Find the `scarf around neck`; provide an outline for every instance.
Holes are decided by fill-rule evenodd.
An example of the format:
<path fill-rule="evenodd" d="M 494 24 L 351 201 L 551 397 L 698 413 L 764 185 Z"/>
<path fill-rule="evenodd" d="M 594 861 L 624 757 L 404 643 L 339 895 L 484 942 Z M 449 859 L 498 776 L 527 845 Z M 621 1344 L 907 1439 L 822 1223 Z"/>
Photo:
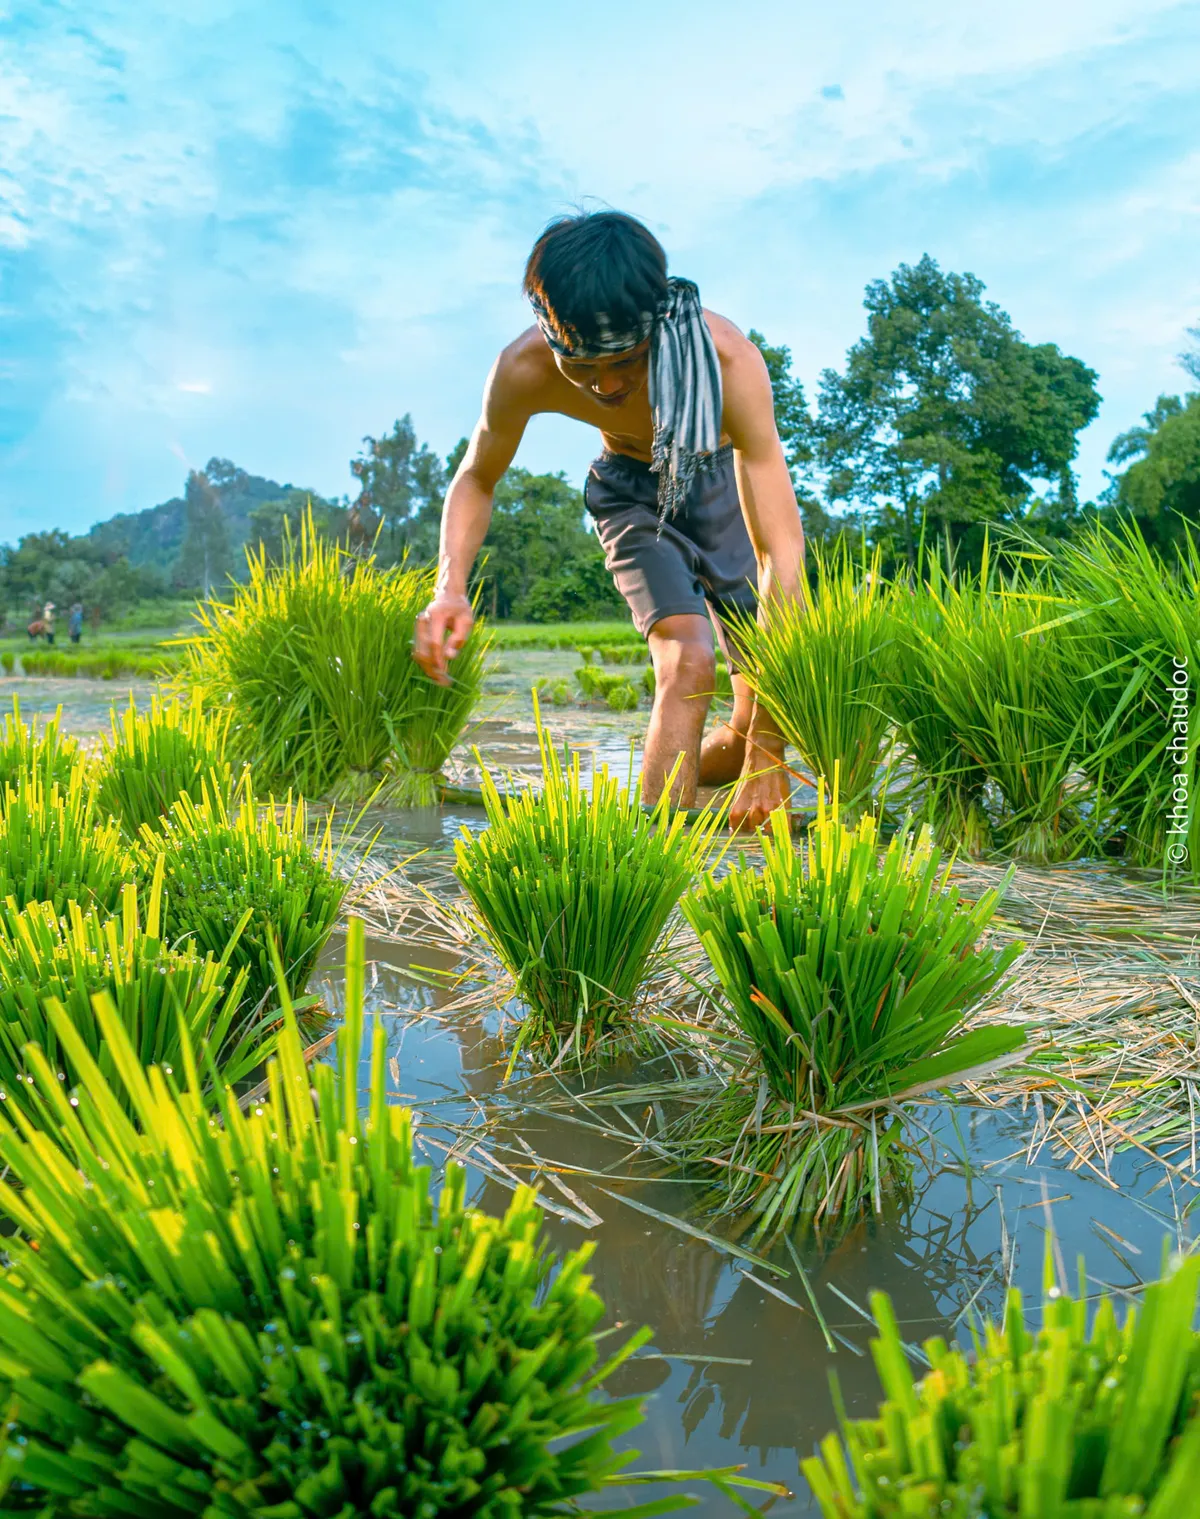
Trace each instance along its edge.
<path fill-rule="evenodd" d="M 642 313 L 636 326 L 614 331 L 606 313 L 596 313 L 597 337 L 590 344 L 559 326 L 540 302 L 531 298 L 537 323 L 551 350 L 566 357 L 585 360 L 626 352 L 650 337 L 648 392 L 653 422 L 650 471 L 658 475 L 659 532 L 668 513 L 673 517 L 687 497 L 697 470 L 719 448 L 722 416 L 722 383 L 718 356 L 701 307 L 698 287 L 691 281 L 672 276 L 667 283 L 667 296 L 656 311 Z"/>

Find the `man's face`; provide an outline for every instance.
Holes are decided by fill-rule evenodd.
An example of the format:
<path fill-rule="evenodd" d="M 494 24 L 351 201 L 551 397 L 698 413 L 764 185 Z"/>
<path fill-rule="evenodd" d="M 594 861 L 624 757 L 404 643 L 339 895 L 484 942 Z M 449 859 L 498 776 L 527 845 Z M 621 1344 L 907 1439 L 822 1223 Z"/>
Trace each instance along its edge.
<path fill-rule="evenodd" d="M 555 354 L 555 362 L 565 378 L 599 404 L 617 408 L 647 384 L 650 341 L 648 337 L 635 347 L 624 352 L 593 359 L 577 359 Z"/>

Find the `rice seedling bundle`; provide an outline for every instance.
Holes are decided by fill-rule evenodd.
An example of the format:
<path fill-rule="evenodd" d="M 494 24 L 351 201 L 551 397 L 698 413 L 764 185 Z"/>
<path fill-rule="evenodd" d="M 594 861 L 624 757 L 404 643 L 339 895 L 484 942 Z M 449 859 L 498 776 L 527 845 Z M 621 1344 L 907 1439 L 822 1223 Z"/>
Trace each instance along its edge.
<path fill-rule="evenodd" d="M 149 712 L 140 713 L 132 700 L 119 719 L 114 709 L 111 715 L 112 737 L 102 737 L 102 753 L 97 766 L 96 783 L 101 809 L 118 817 L 127 835 L 136 839 L 143 825 L 160 827 L 176 800 L 185 793 L 195 801 L 202 802 L 205 783 L 211 791 L 229 797 L 232 789 L 232 771 L 225 752 L 231 711 L 206 712 L 198 691 L 188 703 L 152 696 Z"/>
<path fill-rule="evenodd" d="M 896 833 L 880 860 L 874 815 L 864 813 L 853 830 L 840 820 L 836 789 L 832 808 L 820 800 L 805 852 L 794 851 L 785 815 L 773 813 L 761 871 L 742 865 L 717 880 L 710 875 L 680 903 L 712 964 L 726 1009 L 754 1053 L 725 1106 L 701 1118 L 708 1155 L 724 1145 L 734 1179 L 743 1166 L 755 1180 L 731 1193 L 731 1207 L 748 1209 L 762 1234 L 801 1217 L 816 1221 L 852 1218 L 873 1192 L 877 1200 L 893 1166 L 903 1167 L 896 1103 L 920 1091 L 939 1088 L 1011 1054 L 1024 1042 L 1020 1029 L 992 1025 L 963 1032 L 964 1015 L 997 985 L 1023 947 L 1015 943 L 1002 951 L 978 945 L 999 901 L 999 890 L 986 891 L 974 905 L 961 904 L 928 829 Z"/>
<path fill-rule="evenodd" d="M 234 971 L 247 971 L 247 997 L 252 1006 L 269 997 L 275 984 L 271 942 L 277 944 L 291 996 L 302 996 L 340 911 L 348 885 L 335 874 L 331 815 L 311 843 L 306 806 L 302 800 L 258 807 L 252 788 L 247 784 L 242 806 L 232 813 L 221 796 L 209 793 L 199 806 L 185 793 L 176 803 L 165 828 L 143 827 L 140 850 L 146 876 L 161 868 L 164 883 L 163 934 L 171 943 L 189 936 L 200 952 L 220 958 L 227 954 Z M 248 909 L 250 915 L 231 950 L 231 942 Z"/>
<path fill-rule="evenodd" d="M 1169 562 L 1150 549 L 1135 526 L 1126 522 L 1114 531 L 1097 524 L 1084 539 L 1066 546 L 1057 572 L 1065 600 L 1081 609 L 1063 628 L 1062 636 L 1069 675 L 1061 699 L 1081 729 L 1080 764 L 1096 787 L 1096 808 L 1102 819 L 1123 831 L 1125 859 L 1137 865 L 1200 872 L 1200 809 L 1191 803 L 1197 793 L 1200 720 L 1189 720 L 1200 666 L 1200 547 L 1190 533 Z"/>
<path fill-rule="evenodd" d="M 10 651 L 4 651 L 0 653 L 0 667 L 6 675 L 11 675 L 15 667 L 15 655 Z"/>
<path fill-rule="evenodd" d="M 358 1111 L 364 961 L 361 924 L 352 925 L 347 960 L 347 1014 L 336 1065 L 307 1067 L 291 1015 L 269 1069 L 269 1095 L 245 1115 L 226 1087 L 214 1113 L 202 1092 L 194 1051 L 185 1039 L 181 1079 L 142 1069 L 121 1019 L 103 996 L 94 1003 L 102 1037 L 112 1045 L 117 1077 L 106 1081 L 68 1016 L 51 1003 L 54 1030 L 82 1076 L 78 1106 L 71 1106 L 44 1055 L 31 1045 L 27 1059 L 55 1138 L 20 1113 L 0 1113 L 0 1208 L 18 1227 L 0 1283 L 0 1375 L 7 1421 L 0 1498 L 5 1510 L 116 1519 L 216 1519 L 435 1519 L 439 1515 L 502 1519 L 565 1513 L 571 1499 L 618 1482 L 629 1457 L 611 1443 L 640 1421 L 637 1399 L 598 1401 L 601 1381 L 649 1336 L 637 1334 L 602 1367 L 596 1331 L 604 1309 L 585 1272 L 590 1245 L 557 1262 L 544 1245 L 535 1194 L 521 1187 L 502 1219 L 466 1206 L 464 1171 L 451 1165 L 435 1198 L 428 1168 L 414 1164 L 410 1113 L 387 1102 L 385 1033 L 377 1023 L 371 1043 L 369 1112 Z"/>
<path fill-rule="evenodd" d="M 469 715 L 481 687 L 486 637 L 478 627 L 450 665 L 451 686 L 443 688 L 427 678 L 411 657 L 415 620 L 433 592 L 433 569 L 381 569 L 371 560 L 357 560 L 319 537 L 307 519 L 299 546 L 288 540 L 280 566 L 250 552 L 248 582 L 234 588 L 230 604 L 202 606 L 198 614 L 204 632 L 187 642 L 188 680 L 211 707 L 229 704 L 231 754 L 250 763 L 263 783 L 311 796 L 331 793 L 365 798 L 383 784 L 391 799 L 404 804 L 436 801 L 438 776 Z"/>
<path fill-rule="evenodd" d="M 28 724 L 22 719 L 18 699 L 14 694 L 11 714 L 5 714 L 3 731 L 0 735 L 0 808 L 3 808 L 5 790 L 10 785 L 15 786 L 20 778 L 38 772 L 45 787 L 57 782 L 60 786 L 66 784 L 82 753 L 75 738 L 61 732 L 61 705 L 39 730 L 37 715 Z"/>
<path fill-rule="evenodd" d="M 632 1003 L 675 904 L 708 853 L 720 815 L 712 814 L 687 829 L 683 812 L 670 808 L 669 787 L 649 814 L 642 811 L 640 785 L 625 789 L 601 766 L 588 791 L 582 784 L 577 752 L 565 768 L 541 724 L 535 692 L 535 707 L 544 786 L 502 799 L 491 774 L 483 769 L 482 786 L 489 827 L 477 836 L 464 832 L 456 846 L 456 874 L 471 900 L 481 932 L 515 980 L 517 994 L 528 1007 L 518 1045 L 560 1051 L 570 1041 L 581 1054 L 629 1019 Z"/>
<path fill-rule="evenodd" d="M 632 682 L 627 679 L 623 679 L 608 689 L 606 701 L 609 708 L 616 712 L 634 711 L 638 705 L 638 693 Z"/>
<path fill-rule="evenodd" d="M 992 845 L 991 828 L 984 804 L 988 773 L 966 749 L 939 696 L 935 676 L 939 667 L 938 646 L 943 621 L 938 597 L 945 583 L 937 561 L 931 559 L 926 567 L 931 583 L 899 583 L 894 602 L 895 663 L 893 677 L 885 686 L 881 698 L 914 769 L 908 800 L 915 821 L 930 823 L 939 842 L 968 855 L 984 854 Z"/>
<path fill-rule="evenodd" d="M 566 706 L 572 704 L 574 692 L 570 683 L 566 678 L 544 677 L 536 682 L 536 690 L 555 706 Z"/>
<path fill-rule="evenodd" d="M 844 1444 L 832 1434 L 801 1467 L 826 1519 L 984 1519 L 1185 1519 L 1200 1507 L 1200 1337 L 1194 1332 L 1200 1259 L 1192 1257 L 1145 1290 L 1143 1302 L 1119 1321 L 1111 1297 L 1102 1297 L 1089 1330 L 1085 1284 L 1077 1301 L 1053 1288 L 1047 1292 L 1040 1331 L 1026 1325 L 1020 1293 L 1010 1291 L 1003 1325 L 984 1322 L 973 1359 L 935 1337 L 924 1344 L 932 1369 L 915 1383 L 891 1304 L 882 1292 L 871 1295 L 879 1336 L 871 1345 L 885 1399 L 875 1419 L 841 1419 Z"/>
<path fill-rule="evenodd" d="M 986 548 L 980 573 L 954 584 L 944 581 L 933 593 L 940 614 L 935 632 L 916 629 L 932 669 L 931 693 L 968 756 L 988 775 L 1001 796 L 990 817 L 997 842 L 1006 853 L 1035 864 L 1063 860 L 1096 846 L 1095 816 L 1086 787 L 1076 775 L 1082 750 L 1084 724 L 1072 716 L 1065 691 L 1074 674 L 1066 652 L 1062 602 L 1044 583 L 1029 580 L 1005 586 L 994 581 Z"/>
<path fill-rule="evenodd" d="M 583 695 L 588 699 L 606 701 L 613 690 L 622 688 L 631 684 L 628 677 L 622 672 L 605 670 L 592 666 L 577 667 L 574 673 Z"/>
<path fill-rule="evenodd" d="M 0 809 L 0 904 L 11 898 L 18 911 L 32 902 L 51 902 L 55 913 L 63 914 L 69 901 L 104 912 L 114 910 L 134 867 L 116 819 L 103 815 L 84 761 L 76 759 L 64 783 L 44 779 L 51 768 L 49 760 L 21 774 L 2 788 L 4 801 Z"/>
<path fill-rule="evenodd" d="M 830 554 L 815 552 L 816 591 L 803 579 L 797 600 L 772 599 L 761 604 L 757 623 L 747 618 L 738 631 L 746 678 L 813 776 L 840 774 L 843 807 L 853 814 L 869 804 L 891 725 L 883 694 L 894 679 L 893 593 L 880 582 L 878 549 L 871 560 L 856 561 L 846 546 Z"/>
<path fill-rule="evenodd" d="M 111 680 L 126 677 L 148 680 L 166 679 L 180 668 L 179 658 L 166 652 L 143 653 L 114 650 L 92 653 L 77 652 L 66 650 L 38 650 L 21 653 L 22 670 L 27 676 L 69 678 L 73 677 Z"/>
<path fill-rule="evenodd" d="M 66 917 L 59 918 L 49 903 L 36 903 L 0 922 L 0 1090 L 9 1102 L 21 1099 L 24 1089 L 24 1047 L 31 1042 L 38 1044 L 55 1070 L 62 1072 L 66 1091 L 72 1092 L 81 1076 L 58 1041 L 45 1005 L 55 999 L 107 1081 L 115 1080 L 114 1050 L 102 1040 L 91 1000 L 97 993 L 108 996 L 140 1064 L 177 1068 L 182 1058 L 181 1028 L 197 1049 L 204 1045 L 225 1082 L 241 1081 L 267 1056 L 275 1040 L 265 1022 L 241 1015 L 247 971 L 231 974 L 228 963 L 236 940 L 231 941 L 221 959 L 199 955 L 193 946 L 171 951 L 161 935 L 162 860 L 152 884 L 144 928 L 139 918 L 137 886 L 125 885 L 120 913 L 103 918 L 69 902 Z"/>

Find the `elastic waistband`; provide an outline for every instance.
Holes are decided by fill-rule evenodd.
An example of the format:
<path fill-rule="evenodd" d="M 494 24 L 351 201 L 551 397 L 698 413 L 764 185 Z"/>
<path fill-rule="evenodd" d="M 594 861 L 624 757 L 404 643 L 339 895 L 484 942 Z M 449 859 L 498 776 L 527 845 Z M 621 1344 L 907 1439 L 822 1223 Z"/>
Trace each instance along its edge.
<path fill-rule="evenodd" d="M 613 450 L 605 449 L 593 462 L 593 467 L 602 466 L 626 471 L 632 474 L 648 476 L 652 474 L 649 462 Z M 733 446 L 731 442 L 721 446 L 699 464 L 701 469 L 714 469 L 725 463 L 732 456 Z"/>

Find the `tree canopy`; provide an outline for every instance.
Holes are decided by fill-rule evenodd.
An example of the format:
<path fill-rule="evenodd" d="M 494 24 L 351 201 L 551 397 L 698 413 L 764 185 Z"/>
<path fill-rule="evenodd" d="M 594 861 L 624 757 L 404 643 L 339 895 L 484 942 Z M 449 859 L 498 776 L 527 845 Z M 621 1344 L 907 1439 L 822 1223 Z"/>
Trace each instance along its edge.
<path fill-rule="evenodd" d="M 1073 463 L 1079 431 L 1095 417 L 1099 404 L 1095 372 L 1052 344 L 1028 345 L 999 306 L 983 299 L 985 285 L 972 274 L 945 273 L 928 254 L 914 266 L 901 264 L 889 281 L 873 281 L 866 289 L 867 333 L 847 354 L 844 372 L 827 369 L 822 372 L 817 427 L 817 457 L 826 470 L 829 499 L 858 502 L 896 525 L 903 554 L 912 562 L 923 530 L 932 529 L 957 545 L 987 523 L 1020 520 L 1039 480 L 1055 482 L 1059 495 L 1074 501 Z"/>
<path fill-rule="evenodd" d="M 1181 400 L 1178 396 L 1160 396 L 1154 408 L 1145 414 L 1143 423 L 1119 435 L 1108 452 L 1108 462 L 1126 466 L 1113 480 L 1103 502 L 1108 512 L 1132 515 L 1148 540 L 1163 547 L 1183 536 L 1183 523 L 1200 524 L 1200 393 L 1193 393 Z"/>

